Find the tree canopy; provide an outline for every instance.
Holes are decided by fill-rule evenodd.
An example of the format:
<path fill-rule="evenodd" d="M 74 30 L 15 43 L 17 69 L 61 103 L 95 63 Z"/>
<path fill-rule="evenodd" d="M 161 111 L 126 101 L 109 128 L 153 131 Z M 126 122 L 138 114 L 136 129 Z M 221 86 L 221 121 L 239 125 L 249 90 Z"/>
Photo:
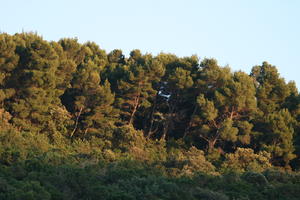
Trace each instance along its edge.
<path fill-rule="evenodd" d="M 118 176 L 118 170 L 124 170 L 122 166 L 114 167 L 114 164 L 128 159 L 143 162 L 143 167 L 152 166 L 151 170 L 159 169 L 170 177 L 190 177 L 205 173 L 206 178 L 223 175 L 226 182 L 227 173 L 247 173 L 238 178 L 244 185 L 248 180 L 262 181 L 258 185 L 269 184 L 267 170 L 277 169 L 295 171 L 300 170 L 300 95 L 294 82 L 286 82 L 280 75 L 276 67 L 266 62 L 253 67 L 250 73 L 239 71 L 232 71 L 229 66 L 220 66 L 215 59 L 199 59 L 196 55 L 181 57 L 171 54 L 161 53 L 156 56 L 134 49 L 127 58 L 120 49 L 116 49 L 108 53 L 93 42 L 81 43 L 75 38 L 63 38 L 57 42 L 44 40 L 41 36 L 33 33 L 23 33 L 12 35 L 0 33 L 0 165 L 0 176 L 6 170 L 17 170 L 20 177 L 26 177 L 37 164 L 46 165 L 75 164 L 70 173 L 76 174 L 76 171 L 104 160 L 106 173 L 98 176 L 105 178 L 104 182 L 91 188 L 90 194 L 96 195 L 87 198 L 110 194 L 110 188 L 105 188 L 104 193 L 97 193 L 95 188 L 103 188 L 106 183 L 113 184 L 113 176 Z M 2 190 L 12 193 L 30 188 L 30 192 L 13 199 L 50 199 L 50 193 L 60 187 L 45 190 L 46 184 L 31 177 L 32 181 L 23 184 L 0 178 L 0 198 L 9 198 L 2 195 Z M 150 199 L 166 198 L 156 194 L 155 184 L 161 185 L 168 199 L 181 198 L 183 194 L 179 192 L 170 194 L 184 182 L 173 182 L 168 179 L 153 179 L 149 176 L 148 190 Z M 190 189 L 190 199 L 206 198 L 217 199 L 228 199 L 226 195 L 208 190 L 215 187 Z M 128 186 L 125 178 L 120 177 L 121 181 L 110 187 L 117 187 L 121 197 Z M 140 174 L 130 184 L 137 185 L 146 182 Z M 94 170 L 81 172 L 85 174 L 98 174 Z M 50 173 L 63 173 L 60 167 Z M 128 193 L 126 199 L 136 199 Z M 231 193 L 226 193 L 232 198 L 239 199 Z M 144 168 L 135 170 L 143 173 Z M 21 165 L 23 170 L 14 168 Z M 77 197 L 71 199 L 82 198 L 76 192 Z M 109 199 L 118 199 L 117 195 Z M 120 174 L 126 176 L 127 171 Z"/>

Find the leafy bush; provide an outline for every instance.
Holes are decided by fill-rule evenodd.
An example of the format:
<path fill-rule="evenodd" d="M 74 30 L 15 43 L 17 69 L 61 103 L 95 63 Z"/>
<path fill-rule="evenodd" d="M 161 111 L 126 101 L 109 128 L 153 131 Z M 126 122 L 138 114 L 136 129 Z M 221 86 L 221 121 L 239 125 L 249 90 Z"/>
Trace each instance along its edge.
<path fill-rule="evenodd" d="M 225 156 L 225 160 L 221 167 L 221 171 L 225 172 L 228 171 L 234 171 L 242 173 L 243 172 L 248 171 L 261 172 L 267 169 L 272 167 L 271 163 L 270 162 L 271 157 L 269 153 L 265 152 L 264 151 L 257 154 L 254 153 L 253 149 L 245 148 L 236 148 L 238 149 L 234 152 L 236 153 L 226 154 Z"/>
<path fill-rule="evenodd" d="M 254 172 L 246 172 L 242 175 L 242 179 L 248 182 L 249 183 L 255 184 L 255 185 L 259 186 L 264 187 L 268 185 L 268 182 L 266 178 L 262 173 Z"/>
<path fill-rule="evenodd" d="M 193 195 L 196 199 L 215 200 L 229 200 L 229 198 L 225 195 L 221 193 L 209 190 L 208 189 L 196 188 L 194 192 L 193 191 Z"/>

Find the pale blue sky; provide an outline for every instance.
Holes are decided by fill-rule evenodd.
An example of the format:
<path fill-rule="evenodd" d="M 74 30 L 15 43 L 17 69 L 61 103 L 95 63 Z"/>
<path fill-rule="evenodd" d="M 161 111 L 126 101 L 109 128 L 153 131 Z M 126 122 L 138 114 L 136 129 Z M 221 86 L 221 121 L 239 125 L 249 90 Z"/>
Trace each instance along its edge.
<path fill-rule="evenodd" d="M 252 67 L 266 61 L 277 66 L 280 73 L 287 81 L 295 80 L 299 89 L 300 81 L 300 0 L 294 0 L 168 0 L 62 0 L 2 0 L 0 10 L 0 31 L 12 34 L 23 31 L 35 31 L 48 40 L 58 40 L 63 37 L 77 37 L 80 42 L 93 41 L 108 52 L 114 49 L 122 49 L 126 56 L 133 49 L 140 49 L 144 52 L 156 54 L 160 52 L 174 53 L 179 56 L 189 56 L 196 53 L 201 59 L 205 57 L 215 57 L 222 66 L 227 64 L 234 70 L 241 70 L 249 73 Z"/>

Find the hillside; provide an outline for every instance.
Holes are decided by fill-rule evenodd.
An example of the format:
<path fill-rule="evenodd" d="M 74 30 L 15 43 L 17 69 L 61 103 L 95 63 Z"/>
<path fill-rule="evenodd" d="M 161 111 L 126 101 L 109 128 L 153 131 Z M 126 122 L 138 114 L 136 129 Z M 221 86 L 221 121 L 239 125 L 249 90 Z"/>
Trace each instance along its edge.
<path fill-rule="evenodd" d="M 219 66 L 215 59 L 200 59 L 196 56 L 184 57 L 163 53 L 154 56 L 150 54 L 142 54 L 140 50 L 133 50 L 127 59 L 119 48 L 108 53 L 92 41 L 81 45 L 76 39 L 64 38 L 58 41 L 47 41 L 37 34 L 23 33 L 12 35 L 0 33 L 0 199 L 176 199 L 257 199 L 300 199 L 300 95 L 294 82 L 286 82 L 280 75 L 275 66 L 265 62 L 252 68 L 251 72 L 233 71 L 227 66 Z"/>

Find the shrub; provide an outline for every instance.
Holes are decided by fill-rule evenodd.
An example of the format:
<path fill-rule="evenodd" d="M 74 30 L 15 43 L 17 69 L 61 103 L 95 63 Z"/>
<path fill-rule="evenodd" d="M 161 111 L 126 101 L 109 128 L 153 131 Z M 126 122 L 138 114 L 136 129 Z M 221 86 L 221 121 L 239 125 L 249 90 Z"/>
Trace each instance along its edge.
<path fill-rule="evenodd" d="M 229 200 L 229 198 L 224 194 L 217 192 L 206 189 L 199 188 L 195 188 L 197 189 L 193 192 L 193 196 L 197 199 L 210 200 Z"/>
<path fill-rule="evenodd" d="M 256 184 L 254 185 L 261 186 L 267 186 L 268 184 L 268 182 L 266 178 L 262 173 L 252 172 L 248 172 L 244 173 L 241 177 L 241 178 L 249 183 Z"/>
<path fill-rule="evenodd" d="M 225 160 L 223 164 L 222 163 L 221 171 L 223 172 L 230 171 L 234 171 L 242 173 L 246 171 L 262 172 L 263 171 L 267 169 L 272 167 L 270 160 L 271 157 L 270 154 L 264 151 L 257 154 L 255 154 L 253 149 L 247 148 L 237 148 L 236 152 L 234 153 L 229 154 L 225 155 Z"/>

